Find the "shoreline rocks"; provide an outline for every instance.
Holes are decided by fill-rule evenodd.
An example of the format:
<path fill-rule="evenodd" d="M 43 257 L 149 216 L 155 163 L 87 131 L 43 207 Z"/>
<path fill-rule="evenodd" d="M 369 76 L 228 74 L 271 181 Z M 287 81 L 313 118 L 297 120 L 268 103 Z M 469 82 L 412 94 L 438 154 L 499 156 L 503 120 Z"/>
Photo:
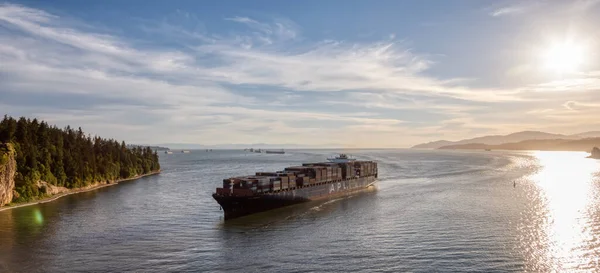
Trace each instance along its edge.
<path fill-rule="evenodd" d="M 12 202 L 14 194 L 14 190 L 15 184 L 14 177 L 16 172 L 16 168 L 15 151 L 11 144 L 5 143 L 1 143 L 0 146 L 0 207 L 1 207 Z"/>

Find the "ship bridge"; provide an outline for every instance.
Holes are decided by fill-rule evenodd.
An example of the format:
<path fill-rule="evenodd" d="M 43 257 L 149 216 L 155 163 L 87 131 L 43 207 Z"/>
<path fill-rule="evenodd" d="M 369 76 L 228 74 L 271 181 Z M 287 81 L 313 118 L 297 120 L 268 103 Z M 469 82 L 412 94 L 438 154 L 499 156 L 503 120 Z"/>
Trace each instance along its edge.
<path fill-rule="evenodd" d="M 334 157 L 327 158 L 328 161 L 335 163 L 346 163 L 355 161 L 357 159 L 355 159 L 351 157 L 346 154 L 340 154 Z"/>

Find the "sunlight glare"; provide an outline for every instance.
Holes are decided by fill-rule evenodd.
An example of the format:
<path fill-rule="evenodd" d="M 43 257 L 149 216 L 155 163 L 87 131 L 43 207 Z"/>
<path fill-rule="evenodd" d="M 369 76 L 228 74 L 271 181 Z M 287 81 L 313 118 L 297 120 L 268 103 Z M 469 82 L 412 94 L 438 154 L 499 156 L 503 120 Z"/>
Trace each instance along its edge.
<path fill-rule="evenodd" d="M 566 42 L 556 43 L 551 46 L 543 52 L 543 60 L 545 68 L 558 73 L 562 73 L 575 72 L 580 68 L 584 61 L 586 54 L 583 45 L 568 41 Z"/>
<path fill-rule="evenodd" d="M 581 252 L 592 236 L 588 227 L 591 220 L 589 212 L 594 205 L 592 201 L 595 197 L 593 186 L 595 173 L 599 170 L 598 161 L 585 158 L 586 153 L 574 152 L 536 152 L 535 156 L 542 168 L 532 178 L 545 194 L 547 224 L 545 233 L 549 241 L 547 247 L 548 262 L 553 263 L 553 268 L 570 268 L 593 264 L 594 260 L 587 260 Z M 571 264 L 565 261 L 577 261 L 582 264 Z"/>

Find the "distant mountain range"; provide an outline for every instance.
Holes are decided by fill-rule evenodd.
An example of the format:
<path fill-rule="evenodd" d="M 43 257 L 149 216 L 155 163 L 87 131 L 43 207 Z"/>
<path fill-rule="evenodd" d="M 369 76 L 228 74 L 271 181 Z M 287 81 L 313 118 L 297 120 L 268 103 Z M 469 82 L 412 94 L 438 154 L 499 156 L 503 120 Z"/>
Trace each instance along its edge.
<path fill-rule="evenodd" d="M 158 151 L 170 150 L 168 149 L 170 148 L 157 146 L 147 145 L 129 144 L 128 145 L 127 143 L 127 147 L 130 148 L 140 147 L 142 148 L 149 147 L 153 150 Z"/>
<path fill-rule="evenodd" d="M 494 150 L 529 150 L 552 151 L 581 151 L 590 152 L 595 147 L 600 147 L 600 137 L 595 138 L 587 138 L 574 140 L 560 139 L 545 139 L 527 140 L 519 142 L 494 145 L 490 145 L 478 143 L 465 144 L 444 146 L 437 149 L 443 149 L 447 150 L 454 149 L 474 149 L 481 150 L 485 149 Z"/>
<path fill-rule="evenodd" d="M 158 144 L 158 146 L 168 147 L 170 149 L 244 149 L 248 148 L 261 149 L 315 149 L 329 147 L 333 147 L 336 145 L 311 145 L 289 144 L 267 144 L 263 143 L 245 144 L 230 144 L 208 145 L 185 143 L 165 143 L 161 144 Z"/>
<path fill-rule="evenodd" d="M 537 131 L 524 131 L 505 135 L 493 135 L 455 141 L 450 141 L 442 140 L 416 145 L 411 148 L 432 149 L 438 149 L 442 148 L 447 149 L 484 149 L 483 147 L 490 145 L 513 144 L 525 141 L 544 140 L 554 140 L 559 141 L 572 140 L 576 140 L 588 138 L 596 138 L 600 137 L 600 131 L 593 131 L 570 135 L 555 134 Z M 586 148 L 589 150 L 594 146 Z M 538 142 L 543 146 L 542 142 Z M 531 143 L 527 142 L 529 146 Z M 471 147 L 478 147 L 476 148 L 469 148 Z"/>

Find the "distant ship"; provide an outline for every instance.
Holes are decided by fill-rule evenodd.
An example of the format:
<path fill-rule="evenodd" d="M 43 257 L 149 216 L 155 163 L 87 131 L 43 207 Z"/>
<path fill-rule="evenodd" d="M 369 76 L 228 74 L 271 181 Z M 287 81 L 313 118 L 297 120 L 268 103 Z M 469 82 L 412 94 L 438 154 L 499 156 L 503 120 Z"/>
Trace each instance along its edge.
<path fill-rule="evenodd" d="M 171 151 L 165 151 L 165 154 L 173 154 L 173 152 Z"/>
<path fill-rule="evenodd" d="M 270 154 L 285 154 L 285 152 L 282 148 L 281 150 L 266 150 L 265 153 Z"/>
<path fill-rule="evenodd" d="M 348 154 L 340 154 L 339 156 L 327 158 L 328 161 L 335 163 L 341 163 L 352 162 L 356 160 L 357 159 L 351 158 L 353 157 L 346 155 Z"/>
<path fill-rule="evenodd" d="M 328 159 L 329 162 L 313 163 L 305 163 L 300 166 L 287 167 L 283 171 L 271 172 L 259 172 L 254 175 L 228 178 L 223 180 L 223 186 L 216 189 L 212 196 L 223 209 L 225 220 L 231 219 L 251 214 L 327 197 L 343 195 L 368 188 L 377 180 L 378 174 L 377 163 L 372 161 L 358 161 L 344 154 Z"/>
<path fill-rule="evenodd" d="M 181 153 L 190 153 L 190 151 L 188 150 L 182 150 Z"/>

